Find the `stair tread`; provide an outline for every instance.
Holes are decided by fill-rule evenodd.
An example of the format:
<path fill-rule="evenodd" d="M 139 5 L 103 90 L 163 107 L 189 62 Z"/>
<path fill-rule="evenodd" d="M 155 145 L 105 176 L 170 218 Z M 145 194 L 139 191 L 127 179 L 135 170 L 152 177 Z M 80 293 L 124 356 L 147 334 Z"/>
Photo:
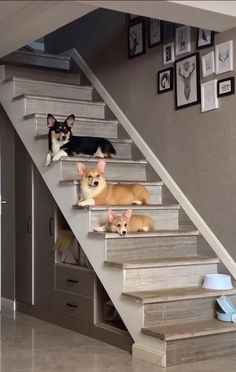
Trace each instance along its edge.
<path fill-rule="evenodd" d="M 93 105 L 104 106 L 106 105 L 105 102 L 90 101 L 79 99 L 64 98 L 60 97 L 55 97 L 43 95 L 25 94 L 20 94 L 20 95 L 13 97 L 13 101 L 25 98 L 28 99 L 35 99 L 51 101 L 64 102 L 77 103 L 85 103 L 89 105 Z"/>
<path fill-rule="evenodd" d="M 13 81 L 26 81 L 26 82 L 42 84 L 54 85 L 58 87 L 71 87 L 79 89 L 89 90 L 93 90 L 94 88 L 91 86 L 80 85 L 64 83 L 54 82 L 49 81 L 45 80 L 40 80 L 27 78 L 19 77 L 12 76 L 4 80 L 3 83 L 7 83 Z"/>
<path fill-rule="evenodd" d="M 89 122 L 109 124 L 117 124 L 120 122 L 117 120 L 113 120 L 99 119 L 82 117 L 76 116 L 75 119 L 75 121 L 80 121 Z M 47 117 L 47 114 L 41 113 L 32 113 L 34 114 L 29 114 L 24 116 L 24 119 L 39 118 L 45 118 L 46 121 Z M 60 115 L 54 114 L 55 118 L 60 121 L 61 119 L 61 121 L 65 120 L 68 116 L 69 115 Z"/>
<path fill-rule="evenodd" d="M 167 341 L 178 340 L 190 338 L 210 335 L 236 331 L 236 324 L 234 323 L 222 322 L 215 319 L 206 320 L 193 322 L 192 322 L 159 326 L 150 327 L 146 328 L 142 328 L 142 332 L 147 335 L 151 336 Z"/>
<path fill-rule="evenodd" d="M 100 160 L 97 158 L 91 157 L 73 156 L 68 156 L 66 157 L 61 157 L 60 161 L 70 161 L 79 162 L 77 161 L 84 162 L 96 162 Z M 132 164 L 147 164 L 147 161 L 143 159 L 138 160 L 124 159 L 117 159 L 110 158 L 106 159 L 103 159 L 107 162 L 105 163 L 115 163 Z"/>
<path fill-rule="evenodd" d="M 21 50 L 17 50 L 6 56 L 6 57 L 10 56 L 14 54 L 20 55 L 37 56 L 43 57 L 51 59 L 65 60 L 70 61 L 71 57 L 69 56 L 60 55 L 47 53 L 42 52 L 38 51 L 31 51 Z M 8 65 L 7 61 L 4 65 Z M 4 60 L 4 57 L 3 58 Z"/>
<path fill-rule="evenodd" d="M 129 181 L 125 180 L 117 181 L 112 181 L 108 179 L 107 182 L 113 184 L 121 183 L 128 184 L 132 184 L 136 183 L 141 184 L 145 186 L 162 186 L 164 185 L 163 181 Z M 74 183 L 75 185 L 79 185 L 80 183 L 81 182 L 77 179 L 75 180 L 61 180 L 60 182 L 64 183 L 67 182 Z"/>
<path fill-rule="evenodd" d="M 169 204 L 171 205 L 165 204 L 146 204 L 142 205 L 108 205 L 110 206 L 104 205 L 95 205 L 83 207 L 77 206 L 79 205 L 74 205 L 73 208 L 78 209 L 87 209 L 93 211 L 106 211 L 110 208 L 111 208 L 115 211 L 123 210 L 132 207 L 132 210 L 140 210 L 140 212 L 143 212 L 143 210 L 167 210 L 171 209 L 171 210 L 175 209 L 180 209 L 180 205 L 178 204 Z"/>
<path fill-rule="evenodd" d="M 185 227 L 187 228 L 183 228 L 176 230 L 158 230 L 150 232 L 146 232 L 130 233 L 125 236 L 120 236 L 120 235 L 116 233 L 98 232 L 89 232 L 89 236 L 92 237 L 100 238 L 105 239 L 123 239 L 136 238 L 140 238 L 145 237 L 143 238 L 161 237 L 190 236 L 198 236 L 200 232 L 196 229 L 191 228 L 193 227 Z"/>
<path fill-rule="evenodd" d="M 140 302 L 144 304 L 152 303 L 167 302 L 180 300 L 184 300 L 196 298 L 217 297 L 222 295 L 222 291 L 223 290 L 216 290 L 206 289 L 202 287 L 184 287 L 182 288 L 174 288 L 158 290 L 137 291 L 129 292 L 123 292 L 122 295 L 128 297 L 132 300 L 135 300 L 136 302 Z M 226 295 L 236 294 L 236 288 L 231 289 L 223 291 L 223 294 Z"/>
<path fill-rule="evenodd" d="M 169 267 L 178 266 L 197 265 L 201 264 L 201 265 L 217 263 L 221 261 L 216 257 L 192 256 L 187 257 L 166 258 L 154 259 L 133 259 L 122 261 L 124 260 L 118 261 L 105 261 L 106 266 L 107 266 L 123 269 L 148 268 L 157 267 Z"/>
<path fill-rule="evenodd" d="M 113 143 L 124 144 L 132 144 L 132 140 L 127 138 L 123 139 L 115 138 L 116 139 L 107 137 L 105 138 L 109 140 L 109 141 Z M 48 134 L 41 134 L 37 135 L 36 133 L 35 138 L 42 139 L 46 139 L 48 138 Z M 84 136 L 78 136 L 81 137 L 89 137 L 91 136 L 86 136 L 82 135 Z M 96 136 L 98 138 L 102 138 L 104 137 Z"/>

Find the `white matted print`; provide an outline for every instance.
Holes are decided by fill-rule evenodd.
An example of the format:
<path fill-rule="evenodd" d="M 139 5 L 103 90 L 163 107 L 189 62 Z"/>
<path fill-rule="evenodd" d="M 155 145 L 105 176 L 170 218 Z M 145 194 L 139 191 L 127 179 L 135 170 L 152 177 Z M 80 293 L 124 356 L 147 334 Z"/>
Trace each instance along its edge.
<path fill-rule="evenodd" d="M 219 74 L 234 70 L 233 69 L 233 41 L 231 40 L 226 42 L 219 44 L 215 46 L 215 69 L 216 74 Z"/>
<path fill-rule="evenodd" d="M 191 36 L 191 27 L 187 26 L 181 26 L 183 27 L 178 27 L 176 30 L 176 46 L 175 44 L 176 51 L 176 55 L 180 55 L 185 53 L 190 52 L 191 48 L 191 40 L 190 42 Z"/>
<path fill-rule="evenodd" d="M 201 84 L 201 111 L 204 112 L 218 108 L 217 88 L 217 80 L 215 79 L 208 82 Z"/>
<path fill-rule="evenodd" d="M 173 63 L 175 59 L 174 50 L 174 42 L 164 45 L 163 46 L 163 64 L 165 65 L 169 63 Z"/>
<path fill-rule="evenodd" d="M 203 78 L 214 73 L 215 71 L 215 56 L 214 52 L 211 52 L 201 57 L 202 73 Z"/>

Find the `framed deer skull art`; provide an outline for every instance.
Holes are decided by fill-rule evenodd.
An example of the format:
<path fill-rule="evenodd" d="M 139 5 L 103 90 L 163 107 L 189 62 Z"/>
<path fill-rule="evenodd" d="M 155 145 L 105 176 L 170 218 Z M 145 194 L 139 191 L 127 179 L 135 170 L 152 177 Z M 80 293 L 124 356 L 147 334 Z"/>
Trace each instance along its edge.
<path fill-rule="evenodd" d="M 199 61 L 199 53 L 195 53 L 193 54 L 175 61 L 175 95 L 176 109 L 183 108 L 192 105 L 200 103 L 200 84 Z"/>
<path fill-rule="evenodd" d="M 231 40 L 226 42 L 219 44 L 215 46 L 215 74 L 219 74 L 234 70 L 233 69 L 233 41 Z"/>

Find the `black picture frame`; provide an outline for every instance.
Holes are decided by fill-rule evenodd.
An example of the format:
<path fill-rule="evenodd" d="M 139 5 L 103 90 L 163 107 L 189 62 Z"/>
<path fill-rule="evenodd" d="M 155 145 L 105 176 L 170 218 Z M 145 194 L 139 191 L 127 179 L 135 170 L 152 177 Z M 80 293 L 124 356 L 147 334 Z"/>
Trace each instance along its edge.
<path fill-rule="evenodd" d="M 175 24 L 171 22 L 167 21 L 162 21 L 162 36 L 163 42 L 167 44 L 168 43 L 173 42 L 175 37 Z"/>
<path fill-rule="evenodd" d="M 196 43 L 196 49 L 199 49 L 197 50 L 208 48 L 214 46 L 214 31 L 207 30 L 202 28 L 198 28 L 197 30 Z M 200 36 L 200 32 L 205 32 L 205 38 L 209 37 L 210 34 L 210 36 L 209 41 L 205 40 L 207 41 L 201 45 L 200 40 L 201 40 Z"/>
<path fill-rule="evenodd" d="M 143 20 L 138 20 L 138 21 L 130 23 L 128 26 L 128 55 L 129 59 L 130 59 L 134 58 L 143 54 L 145 54 L 146 50 L 145 35 L 145 21 Z M 140 51 L 139 50 L 136 54 L 135 51 L 137 47 L 141 42 L 141 46 Z M 131 32 L 132 34 L 133 32 L 133 38 L 132 36 Z M 131 42 L 132 39 L 132 44 Z"/>
<path fill-rule="evenodd" d="M 129 23 L 136 22 L 139 18 L 139 21 L 142 17 L 138 15 L 133 14 L 129 14 L 127 15 L 128 17 L 128 21 Z"/>
<path fill-rule="evenodd" d="M 199 104 L 201 100 L 200 81 L 200 60 L 199 51 L 190 55 L 181 58 L 175 61 L 174 67 L 175 75 L 175 106 L 176 110 Z M 192 92 L 194 88 L 194 94 Z M 192 62 L 192 67 L 190 66 Z M 190 84 L 192 80 L 192 85 Z M 180 102 L 182 98 L 182 103 Z M 193 76 L 193 79 L 190 78 Z"/>
<path fill-rule="evenodd" d="M 235 94 L 235 77 L 231 76 L 233 77 L 230 77 L 223 79 L 217 81 L 217 97 L 221 97 Z M 224 83 L 228 83 L 226 82 L 230 81 L 230 90 L 223 93 L 220 90 L 221 87 L 220 86 Z"/>
<path fill-rule="evenodd" d="M 163 21 L 157 19 L 149 18 L 148 19 L 148 44 L 149 48 L 152 48 L 156 46 L 161 44 L 163 40 Z M 160 39 L 159 37 L 158 41 L 153 41 L 152 23 L 154 21 L 158 21 L 159 23 L 159 29 Z"/>
<path fill-rule="evenodd" d="M 163 70 L 158 71 L 157 76 L 157 92 L 158 94 L 162 94 L 173 90 L 173 79 L 174 71 L 173 67 L 170 67 Z M 164 86 L 163 85 L 163 84 L 167 85 L 166 87 Z"/>

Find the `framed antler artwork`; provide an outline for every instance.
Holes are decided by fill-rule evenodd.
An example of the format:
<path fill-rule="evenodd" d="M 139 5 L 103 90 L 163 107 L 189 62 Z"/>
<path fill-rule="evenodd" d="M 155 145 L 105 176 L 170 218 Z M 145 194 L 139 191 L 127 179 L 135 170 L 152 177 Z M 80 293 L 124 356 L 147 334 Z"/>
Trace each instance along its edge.
<path fill-rule="evenodd" d="M 128 54 L 129 58 L 133 58 L 143 54 L 145 53 L 145 25 L 144 20 L 143 20 L 131 23 L 128 27 Z"/>
<path fill-rule="evenodd" d="M 215 73 L 217 74 L 221 74 L 233 70 L 233 41 L 231 40 L 226 42 L 219 44 L 215 46 Z"/>
<path fill-rule="evenodd" d="M 200 83 L 199 60 L 199 53 L 195 53 L 183 58 L 179 59 L 175 62 L 175 97 L 176 109 L 179 109 L 196 104 L 200 103 Z"/>

